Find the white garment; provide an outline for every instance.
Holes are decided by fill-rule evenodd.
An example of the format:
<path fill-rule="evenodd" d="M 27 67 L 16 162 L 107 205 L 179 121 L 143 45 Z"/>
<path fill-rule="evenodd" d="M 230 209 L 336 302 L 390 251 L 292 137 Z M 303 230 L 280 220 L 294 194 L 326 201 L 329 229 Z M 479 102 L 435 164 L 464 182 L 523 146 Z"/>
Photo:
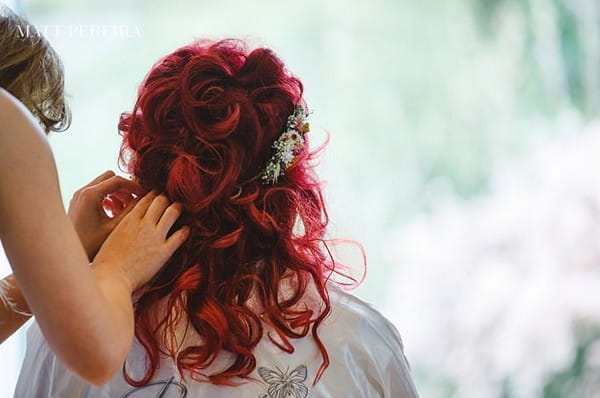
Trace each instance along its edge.
<path fill-rule="evenodd" d="M 313 387 L 313 381 L 321 363 L 322 357 L 311 337 L 290 340 L 294 347 L 294 352 L 289 354 L 276 347 L 265 336 L 254 351 L 258 366 L 251 375 L 257 380 L 234 387 L 218 386 L 181 379 L 176 367 L 170 358 L 162 358 L 159 370 L 151 383 L 145 387 L 135 388 L 126 383 L 120 371 L 109 383 L 99 387 L 91 386 L 66 369 L 56 358 L 48 346 L 37 324 L 33 324 L 27 335 L 27 350 L 14 397 L 19 398 L 191 398 L 400 398 L 418 398 L 417 393 L 411 379 L 400 336 L 394 326 L 378 312 L 366 303 L 336 287 L 329 287 L 332 311 L 318 331 L 329 354 L 330 364 L 320 381 Z M 136 340 L 126 360 L 130 374 L 136 378 L 144 373 L 144 350 Z"/>

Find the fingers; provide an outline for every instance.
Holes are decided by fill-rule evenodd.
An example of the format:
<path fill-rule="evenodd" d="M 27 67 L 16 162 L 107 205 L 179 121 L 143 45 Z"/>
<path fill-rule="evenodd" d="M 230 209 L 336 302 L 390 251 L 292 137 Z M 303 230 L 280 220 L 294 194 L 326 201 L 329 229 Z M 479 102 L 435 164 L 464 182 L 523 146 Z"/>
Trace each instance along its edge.
<path fill-rule="evenodd" d="M 175 223 L 182 213 L 183 208 L 181 204 L 177 203 L 173 203 L 165 210 L 157 224 L 158 227 L 166 236 L 168 232 Z"/>
<path fill-rule="evenodd" d="M 166 240 L 165 245 L 165 254 L 169 259 L 173 254 L 186 240 L 189 236 L 190 232 L 190 228 L 186 226 L 181 228 L 175 232 Z"/>
<path fill-rule="evenodd" d="M 111 221 L 112 228 L 113 228 L 121 222 L 121 220 L 134 210 L 135 206 L 136 207 L 133 201 L 130 201 L 127 205 L 123 204 L 123 207 L 122 207 L 116 211 L 114 210 L 112 211 L 114 216 L 113 217 Z"/>
<path fill-rule="evenodd" d="M 82 189 L 88 188 L 116 175 L 115 174 L 112 170 L 108 170 L 103 173 L 94 179 L 89 183 L 85 185 Z"/>
<path fill-rule="evenodd" d="M 164 195 L 160 195 L 155 198 L 150 206 L 147 211 L 144 217 L 147 218 L 155 224 L 157 224 L 163 215 L 165 211 L 170 204 L 170 200 Z"/>
<path fill-rule="evenodd" d="M 124 178 L 119 176 L 113 175 L 113 176 L 87 188 L 86 191 L 92 191 L 96 197 L 103 197 L 116 192 L 126 192 L 134 194 L 141 196 L 145 194 L 145 192 L 141 186 L 133 181 Z"/>
<path fill-rule="evenodd" d="M 105 198 L 118 204 L 120 207 L 122 209 L 130 205 L 131 202 L 136 200 L 136 199 L 131 193 L 127 192 L 117 192 L 110 194 Z"/>
<path fill-rule="evenodd" d="M 117 224 L 129 213 L 133 213 L 140 218 L 147 219 L 152 225 L 156 225 L 158 231 L 164 238 L 181 215 L 183 210 L 182 204 L 176 203 L 171 203 L 169 199 L 164 195 L 159 195 L 156 191 L 152 191 L 147 194 L 134 205 L 129 205 L 119 214 L 115 216 L 113 221 Z M 173 251 L 177 249 L 180 245 L 186 239 L 189 232 L 189 227 L 183 227 L 168 238 L 167 243 L 169 247 L 175 245 Z M 178 243 L 178 237 L 182 241 Z"/>
<path fill-rule="evenodd" d="M 149 208 L 158 194 L 156 191 L 151 191 L 140 199 L 132 211 L 132 213 L 141 218 L 145 216 Z"/>

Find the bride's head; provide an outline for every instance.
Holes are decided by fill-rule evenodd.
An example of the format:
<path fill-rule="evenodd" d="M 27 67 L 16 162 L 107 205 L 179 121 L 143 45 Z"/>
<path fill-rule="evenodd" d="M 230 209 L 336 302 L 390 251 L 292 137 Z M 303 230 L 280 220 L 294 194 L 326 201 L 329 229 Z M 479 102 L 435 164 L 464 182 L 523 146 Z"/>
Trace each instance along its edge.
<path fill-rule="evenodd" d="M 182 372 L 189 371 L 194 378 L 219 384 L 230 384 L 232 377 L 247 377 L 257 365 L 252 351 L 262 336 L 265 323 L 281 336 L 273 342 L 285 351 L 290 349 L 289 339 L 302 337 L 311 332 L 323 356 L 323 371 L 328 362 L 326 351 L 318 337 L 317 328 L 330 310 L 324 281 L 334 265 L 323 245 L 327 217 L 318 180 L 313 172 L 307 143 L 295 155 L 294 161 L 275 182 L 259 178 L 274 153 L 273 144 L 287 128 L 288 119 L 302 103 L 302 82 L 287 71 L 282 62 L 271 50 L 264 48 L 250 50 L 240 41 L 227 40 L 218 42 L 197 42 L 177 50 L 155 64 L 141 85 L 133 111 L 122 116 L 119 127 L 123 135 L 122 162 L 145 188 L 164 192 L 171 200 L 184 204 L 182 222 L 191 227 L 191 236 L 143 293 L 136 307 L 137 337 L 146 349 L 150 362 L 146 377 L 137 384 L 147 383 L 155 373 L 161 349 L 172 356 Z M 173 342 L 174 328 L 182 314 L 203 338 L 204 344 L 179 351 Z M 234 360 L 227 367 L 205 378 L 202 374 L 222 349 L 234 354 Z M 317 305 L 303 305 L 309 288 L 318 294 L 310 299 Z M 157 303 L 165 299 L 168 311 L 160 312 Z"/>

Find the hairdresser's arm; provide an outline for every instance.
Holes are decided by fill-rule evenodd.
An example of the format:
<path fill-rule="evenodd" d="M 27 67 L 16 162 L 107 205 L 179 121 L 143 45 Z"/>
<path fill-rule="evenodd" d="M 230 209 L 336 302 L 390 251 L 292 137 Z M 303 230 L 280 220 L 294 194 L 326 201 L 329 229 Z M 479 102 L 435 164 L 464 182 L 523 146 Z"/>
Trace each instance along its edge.
<path fill-rule="evenodd" d="M 110 233 L 128 213 L 132 206 L 133 194 L 140 196 L 144 194 L 143 189 L 134 182 L 115 175 L 112 171 L 106 171 L 75 192 L 70 204 L 68 214 L 91 262 Z M 0 280 L 0 344 L 20 328 L 32 315 L 13 274 Z M 109 218 L 104 211 L 104 206 L 111 210 L 113 217 Z"/>
<path fill-rule="evenodd" d="M 180 230 L 166 240 L 166 235 L 181 211 L 153 193 L 145 196 L 121 222 L 99 252 L 93 270 L 87 267 L 88 259 L 75 231 L 62 206 L 55 164 L 46 139 L 36 122 L 23 106 L 1 89 L 0 92 L 0 238 L 20 287 L 49 344 L 60 359 L 71 369 L 91 383 L 104 384 L 120 367 L 129 350 L 133 336 L 133 310 L 130 296 L 132 291 L 150 278 L 186 238 L 186 230 Z M 136 242 L 145 242 L 144 250 L 132 250 L 131 245 Z"/>

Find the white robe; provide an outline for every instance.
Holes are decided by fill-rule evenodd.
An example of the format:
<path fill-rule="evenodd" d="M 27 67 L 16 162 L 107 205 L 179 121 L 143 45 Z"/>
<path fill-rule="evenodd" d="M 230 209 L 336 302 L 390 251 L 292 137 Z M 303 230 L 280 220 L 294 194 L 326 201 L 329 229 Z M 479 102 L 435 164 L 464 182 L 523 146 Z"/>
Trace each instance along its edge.
<path fill-rule="evenodd" d="M 319 334 L 329 354 L 330 364 L 320 381 L 313 387 L 313 381 L 322 361 L 322 357 L 310 335 L 301 339 L 290 339 L 295 351 L 289 354 L 277 348 L 265 335 L 254 352 L 258 365 L 251 375 L 257 380 L 233 387 L 225 387 L 191 381 L 180 376 L 171 358 L 162 358 L 159 370 L 150 384 L 139 389 L 126 384 L 121 371 L 106 384 L 98 387 L 89 385 L 64 367 L 57 359 L 47 344 L 37 324 L 33 324 L 27 334 L 27 349 L 14 397 L 19 398 L 249 398 L 418 398 L 409 371 L 409 366 L 403 352 L 402 342 L 396 329 L 387 319 L 369 305 L 336 287 L 329 286 L 332 311 L 319 329 Z M 137 378 L 143 375 L 145 367 L 143 347 L 135 340 L 127 359 L 129 374 Z M 227 361 L 223 354 L 217 359 Z"/>

